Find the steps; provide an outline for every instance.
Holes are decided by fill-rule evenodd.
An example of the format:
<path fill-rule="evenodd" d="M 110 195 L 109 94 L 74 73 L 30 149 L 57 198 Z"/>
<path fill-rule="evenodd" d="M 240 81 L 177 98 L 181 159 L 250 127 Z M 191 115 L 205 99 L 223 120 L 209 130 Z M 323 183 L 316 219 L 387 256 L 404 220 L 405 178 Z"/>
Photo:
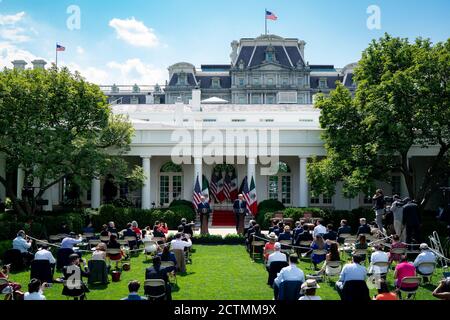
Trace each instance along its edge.
<path fill-rule="evenodd" d="M 212 214 L 212 221 L 211 226 L 218 227 L 234 227 L 236 224 L 235 219 L 235 215 L 233 211 L 223 210 L 214 210 Z"/>

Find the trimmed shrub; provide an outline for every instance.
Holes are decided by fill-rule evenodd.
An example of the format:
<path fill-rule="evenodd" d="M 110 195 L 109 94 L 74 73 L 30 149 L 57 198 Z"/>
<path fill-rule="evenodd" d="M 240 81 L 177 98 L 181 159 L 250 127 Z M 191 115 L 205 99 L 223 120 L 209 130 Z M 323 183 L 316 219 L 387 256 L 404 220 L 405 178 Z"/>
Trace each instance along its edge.
<path fill-rule="evenodd" d="M 8 250 L 12 248 L 12 240 L 2 240 L 4 241 L 0 241 L 0 259 L 3 259 L 4 253 Z"/>
<path fill-rule="evenodd" d="M 218 245 L 239 244 L 244 244 L 246 239 L 242 236 L 233 234 L 225 235 L 227 236 L 223 237 L 220 235 L 214 235 L 208 234 L 206 235 L 194 235 L 193 240 L 192 240 L 194 244 L 211 244 Z"/>
<path fill-rule="evenodd" d="M 281 202 L 277 200 L 269 199 L 270 200 L 265 200 L 259 203 L 258 206 L 258 214 L 256 218 L 257 223 L 261 226 L 261 228 L 265 229 L 269 228 L 270 224 L 270 219 L 271 218 L 267 219 L 266 214 L 270 212 L 271 213 L 273 213 L 278 211 L 282 211 L 286 208 L 285 207 Z M 273 216 L 272 214 L 271 217 Z"/>
<path fill-rule="evenodd" d="M 183 206 L 189 207 L 194 211 L 192 202 L 191 202 L 187 200 L 174 200 L 170 203 L 169 208 Z"/>

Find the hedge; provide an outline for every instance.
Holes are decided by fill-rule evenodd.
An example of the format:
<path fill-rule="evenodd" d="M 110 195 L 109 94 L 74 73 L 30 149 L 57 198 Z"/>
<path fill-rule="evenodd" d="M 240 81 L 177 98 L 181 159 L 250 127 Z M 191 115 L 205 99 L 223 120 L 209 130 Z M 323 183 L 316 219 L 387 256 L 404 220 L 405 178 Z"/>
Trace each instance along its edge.
<path fill-rule="evenodd" d="M 285 207 L 282 203 L 276 200 L 264 200 L 258 204 L 258 214 L 256 218 L 257 223 L 261 226 L 262 229 L 268 229 L 270 226 L 270 219 L 271 218 L 273 217 L 273 213 L 278 211 L 282 211 L 286 208 Z M 266 214 L 270 213 L 270 218 L 269 215 Z"/>

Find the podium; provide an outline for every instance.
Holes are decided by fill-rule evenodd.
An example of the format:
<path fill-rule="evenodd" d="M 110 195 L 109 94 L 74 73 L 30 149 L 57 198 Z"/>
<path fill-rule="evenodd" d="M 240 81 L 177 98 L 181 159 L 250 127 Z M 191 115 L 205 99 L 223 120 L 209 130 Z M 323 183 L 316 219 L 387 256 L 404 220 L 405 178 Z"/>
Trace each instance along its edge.
<path fill-rule="evenodd" d="M 206 213 L 202 212 L 200 213 L 201 227 L 201 234 L 209 234 L 208 223 L 209 225 L 209 214 L 207 211 Z"/>
<path fill-rule="evenodd" d="M 245 213 L 239 213 L 238 216 L 239 217 L 238 222 L 238 228 L 237 233 L 243 235 L 244 235 L 244 233 L 245 225 L 244 227 L 245 221 Z"/>

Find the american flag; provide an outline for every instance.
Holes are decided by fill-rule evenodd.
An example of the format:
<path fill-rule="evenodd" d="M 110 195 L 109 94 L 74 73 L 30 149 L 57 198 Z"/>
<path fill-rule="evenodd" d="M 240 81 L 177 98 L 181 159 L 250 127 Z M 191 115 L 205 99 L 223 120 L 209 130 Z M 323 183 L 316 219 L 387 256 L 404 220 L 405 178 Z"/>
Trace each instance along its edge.
<path fill-rule="evenodd" d="M 61 51 L 65 51 L 66 48 L 65 47 L 58 44 L 56 46 L 56 51 L 63 52 Z"/>
<path fill-rule="evenodd" d="M 266 10 L 266 19 L 276 21 L 278 18 L 273 12 L 269 11 Z"/>
<path fill-rule="evenodd" d="M 196 208 L 194 209 L 198 209 L 198 206 L 201 202 L 202 192 L 199 181 L 199 177 L 197 176 L 195 185 L 194 189 L 193 198 L 193 206 Z"/>
<path fill-rule="evenodd" d="M 248 184 L 248 180 L 247 176 L 246 176 L 243 181 L 242 186 L 243 184 L 242 194 L 246 202 L 247 209 L 250 211 L 249 203 L 250 201 L 250 197 Z"/>
<path fill-rule="evenodd" d="M 227 172 L 226 172 L 223 186 L 223 190 L 225 198 L 226 199 L 231 199 L 230 195 L 231 187 L 231 173 Z"/>
<path fill-rule="evenodd" d="M 213 197 L 216 202 L 217 200 L 217 188 L 218 176 L 217 172 L 213 172 L 211 179 L 210 188 L 212 199 Z"/>

